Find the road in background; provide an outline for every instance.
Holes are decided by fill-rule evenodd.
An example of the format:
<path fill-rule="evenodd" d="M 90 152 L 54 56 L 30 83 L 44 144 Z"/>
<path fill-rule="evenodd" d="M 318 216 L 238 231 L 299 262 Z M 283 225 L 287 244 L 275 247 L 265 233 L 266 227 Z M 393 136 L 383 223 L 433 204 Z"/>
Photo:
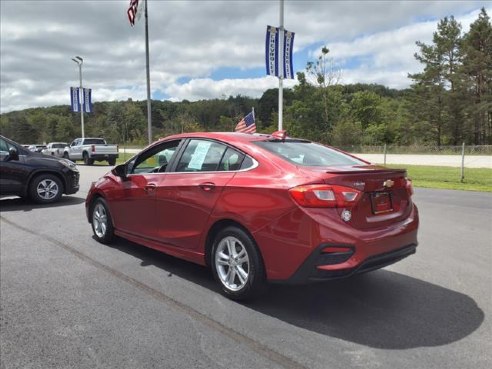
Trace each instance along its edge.
<path fill-rule="evenodd" d="M 312 369 L 383 368 L 413 369 L 418 368 L 483 369 L 492 367 L 492 271 L 492 194 L 416 188 L 415 200 L 420 210 L 421 224 L 417 254 L 387 268 L 350 279 L 300 287 L 272 286 L 268 294 L 261 299 L 247 304 L 233 302 L 221 296 L 210 272 L 206 269 L 122 240 L 106 247 L 95 241 L 86 219 L 83 202 L 90 184 L 111 167 L 99 165 L 88 167 L 81 165 L 81 191 L 73 196 L 64 196 L 60 203 L 50 206 L 34 205 L 15 198 L 0 199 L 0 368 L 249 368 L 308 368 Z"/>
<path fill-rule="evenodd" d="M 447 155 L 403 154 L 386 154 L 386 164 L 420 165 L 437 166 L 461 167 L 462 163 L 462 159 L 461 155 Z M 487 168 L 492 169 L 492 156 L 482 155 L 465 155 L 464 166 L 466 168 Z M 380 164 L 384 163 L 384 154 L 367 154 L 355 153 L 354 155 L 359 157 L 372 163 L 376 163 Z"/>

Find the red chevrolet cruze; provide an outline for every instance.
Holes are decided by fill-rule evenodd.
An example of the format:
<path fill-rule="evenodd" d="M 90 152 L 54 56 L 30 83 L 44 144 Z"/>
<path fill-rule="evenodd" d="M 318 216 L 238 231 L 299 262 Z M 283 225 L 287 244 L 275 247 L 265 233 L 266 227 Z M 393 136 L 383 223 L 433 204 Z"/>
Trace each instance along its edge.
<path fill-rule="evenodd" d="M 411 198 L 413 191 L 405 170 L 393 169 L 373 165 L 339 150 L 305 140 L 286 137 L 285 132 L 280 131 L 271 135 L 235 133 L 193 133 L 170 136 L 152 144 L 124 164 L 119 165 L 92 185 L 86 200 L 87 216 L 97 240 L 109 244 L 115 235 L 180 258 L 210 267 L 224 294 L 233 299 L 249 298 L 263 291 L 268 282 L 302 283 L 346 277 L 386 266 L 414 253 L 417 246 L 418 212 Z"/>

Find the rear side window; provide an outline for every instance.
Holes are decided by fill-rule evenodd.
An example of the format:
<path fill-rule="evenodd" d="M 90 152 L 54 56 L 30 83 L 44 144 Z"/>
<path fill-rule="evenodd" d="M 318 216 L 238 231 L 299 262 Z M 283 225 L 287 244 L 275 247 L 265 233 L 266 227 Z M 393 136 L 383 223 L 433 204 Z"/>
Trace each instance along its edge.
<path fill-rule="evenodd" d="M 253 165 L 252 160 L 243 153 L 233 148 L 221 143 L 208 140 L 191 139 L 181 157 L 175 171 L 178 172 L 191 172 L 230 171 L 235 171 L 247 168 Z"/>
<path fill-rule="evenodd" d="M 180 159 L 176 169 L 177 172 L 216 171 L 217 171 L 223 155 L 227 148 L 225 145 L 210 141 L 193 139 L 188 144 Z"/>
<path fill-rule="evenodd" d="M 325 166 L 366 165 L 366 163 L 350 156 L 325 146 L 311 142 L 305 141 L 287 141 L 263 141 L 255 142 L 255 144 L 272 153 L 296 165 L 307 166 Z"/>

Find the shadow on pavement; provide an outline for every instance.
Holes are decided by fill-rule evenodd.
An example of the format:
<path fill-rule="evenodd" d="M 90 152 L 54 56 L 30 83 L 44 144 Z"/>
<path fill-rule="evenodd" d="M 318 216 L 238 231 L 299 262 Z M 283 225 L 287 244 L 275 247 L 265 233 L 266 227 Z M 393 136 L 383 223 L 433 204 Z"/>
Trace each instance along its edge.
<path fill-rule="evenodd" d="M 474 332 L 483 322 L 484 314 L 473 299 L 466 295 L 434 284 L 383 269 L 347 279 L 300 286 L 272 285 L 267 294 L 254 301 L 244 304 L 249 308 L 296 326 L 316 333 L 375 348 L 386 349 L 405 349 L 446 345 L 460 340 Z M 166 271 L 170 277 L 176 275 L 201 286 L 215 293 L 219 293 L 219 288 L 207 268 L 187 262 L 118 238 L 113 247 L 140 259 L 142 266 L 153 265 Z"/>
<path fill-rule="evenodd" d="M 60 200 L 54 203 L 50 204 L 38 204 L 28 199 L 16 197 L 0 198 L 0 212 L 17 211 L 21 210 L 27 212 L 35 209 L 52 208 L 66 206 L 77 205 L 85 202 L 85 198 L 77 197 L 73 195 L 63 195 Z"/>

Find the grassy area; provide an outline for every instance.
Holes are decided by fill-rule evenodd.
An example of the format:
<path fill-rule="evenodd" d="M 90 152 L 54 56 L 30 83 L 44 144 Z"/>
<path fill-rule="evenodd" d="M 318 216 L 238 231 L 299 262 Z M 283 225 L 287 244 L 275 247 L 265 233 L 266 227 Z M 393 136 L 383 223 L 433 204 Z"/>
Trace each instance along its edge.
<path fill-rule="evenodd" d="M 407 165 L 387 165 L 388 167 L 399 168 L 407 168 L 408 176 L 412 179 L 414 187 L 434 188 L 473 191 L 492 192 L 492 169 L 476 168 L 465 168 L 464 177 L 464 183 L 461 182 L 461 169 L 456 167 L 429 166 Z M 121 152 L 117 162 L 122 163 L 130 158 L 135 154 L 126 153 L 125 157 Z"/>
<path fill-rule="evenodd" d="M 454 167 L 426 166 L 410 165 L 388 165 L 388 167 L 401 168 L 407 168 L 408 176 L 412 179 L 414 187 L 434 188 L 473 191 L 492 192 L 492 169 L 480 168 L 465 168 L 464 175 L 464 180 L 462 184 L 461 179 L 461 169 Z"/>

